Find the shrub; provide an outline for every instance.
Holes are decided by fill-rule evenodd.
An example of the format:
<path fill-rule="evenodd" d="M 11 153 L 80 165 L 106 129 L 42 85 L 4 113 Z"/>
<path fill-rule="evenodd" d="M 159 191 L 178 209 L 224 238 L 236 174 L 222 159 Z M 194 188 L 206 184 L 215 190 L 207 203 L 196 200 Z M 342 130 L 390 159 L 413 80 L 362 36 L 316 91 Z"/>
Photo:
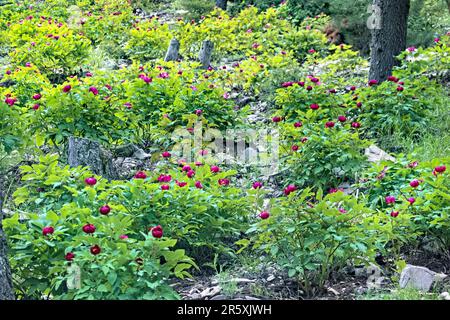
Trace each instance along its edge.
<path fill-rule="evenodd" d="M 292 193 L 286 197 L 275 200 L 271 203 L 269 217 L 263 219 L 263 215 L 256 221 L 247 232 L 251 239 L 238 242 L 245 247 L 249 246 L 258 253 L 266 254 L 287 272 L 288 276 L 298 279 L 303 290 L 310 296 L 317 289 L 322 290 L 325 283 L 331 273 L 343 267 L 350 262 L 357 263 L 366 262 L 373 258 L 375 252 L 376 232 L 371 226 L 364 223 L 364 219 L 372 214 L 372 210 L 367 208 L 355 198 L 339 192 L 323 196 L 320 189 L 315 194 L 309 189 Z"/>
<path fill-rule="evenodd" d="M 224 252 L 233 252 L 223 243 L 230 239 L 236 238 L 244 227 L 248 210 L 246 202 L 239 189 L 231 186 L 229 181 L 235 172 L 221 171 L 217 173 L 212 172 L 209 165 L 196 166 L 191 164 L 193 176 L 187 174 L 187 170 L 182 168 L 188 164 L 178 167 L 167 160 L 150 175 L 145 174 L 145 179 L 134 178 L 130 181 L 116 181 L 109 183 L 97 176 L 98 183 L 92 187 L 86 187 L 84 179 L 92 175 L 84 168 L 71 169 L 58 166 L 56 156 L 45 156 L 38 165 L 22 167 L 23 179 L 26 184 L 15 192 L 15 204 L 28 213 L 39 212 L 43 213 L 53 212 L 58 215 L 66 210 L 84 212 L 85 217 L 80 217 L 84 222 L 89 220 L 89 215 L 96 215 L 100 207 L 106 204 L 112 208 L 112 217 L 130 220 L 126 226 L 117 226 L 122 234 L 132 234 L 137 236 L 142 232 L 147 232 L 149 227 L 160 225 L 164 227 L 164 234 L 179 241 L 190 251 L 195 252 L 208 248 L 213 251 Z M 228 183 L 222 183 L 225 178 Z"/>
<path fill-rule="evenodd" d="M 423 128 L 429 125 L 429 116 L 433 111 L 436 105 L 444 103 L 444 97 L 441 87 L 434 82 L 422 77 L 422 78 L 411 80 L 387 81 L 375 86 L 369 86 L 355 92 L 362 103 L 360 118 L 366 125 L 363 129 L 365 136 L 380 141 L 381 146 L 385 148 L 390 148 L 394 147 L 391 140 L 393 136 L 402 137 L 412 137 L 418 140 L 424 133 Z"/>
<path fill-rule="evenodd" d="M 366 165 L 366 158 L 364 155 L 364 149 L 370 145 L 368 141 L 360 139 L 357 129 L 352 128 L 350 123 L 344 125 L 336 122 L 335 127 L 326 127 L 330 122 L 321 121 L 316 124 L 304 123 L 301 128 L 295 128 L 291 122 L 285 126 L 285 144 L 282 148 L 282 161 L 286 176 L 285 181 L 292 182 L 299 186 L 309 186 L 334 189 L 344 182 L 351 182 L 355 180 L 358 175 Z"/>
<path fill-rule="evenodd" d="M 447 252 L 450 242 L 448 215 L 450 203 L 449 192 L 448 171 L 444 165 L 449 163 L 449 158 L 436 159 L 426 162 L 418 162 L 400 155 L 395 163 L 391 162 L 383 162 L 370 168 L 365 174 L 361 185 L 371 207 L 377 207 L 388 213 L 397 211 L 399 217 L 405 215 L 410 216 L 410 222 L 403 231 L 404 237 L 411 240 L 409 234 L 427 236 L 442 248 L 443 252 Z"/>
<path fill-rule="evenodd" d="M 11 24 L 7 30 L 2 33 L 2 38 L 8 39 L 8 46 L 10 50 L 10 56 L 13 66 L 24 66 L 27 62 L 37 66 L 42 73 L 48 76 L 57 77 L 66 76 L 76 71 L 79 66 L 87 57 L 90 49 L 90 41 L 86 38 L 73 32 L 66 24 L 52 20 L 52 18 L 45 19 L 31 16 L 31 18 L 18 23 Z"/>

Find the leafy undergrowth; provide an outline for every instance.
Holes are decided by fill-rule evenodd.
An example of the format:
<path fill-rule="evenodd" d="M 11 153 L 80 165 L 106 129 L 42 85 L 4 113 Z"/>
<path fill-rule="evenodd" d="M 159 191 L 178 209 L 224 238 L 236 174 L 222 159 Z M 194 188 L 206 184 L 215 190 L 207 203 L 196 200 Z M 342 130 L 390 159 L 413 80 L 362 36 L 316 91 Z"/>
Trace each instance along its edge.
<path fill-rule="evenodd" d="M 430 257 L 434 271 L 448 271 L 450 262 L 449 133 L 449 99 L 444 71 L 450 68 L 449 33 L 437 38 L 430 48 L 409 48 L 398 57 L 400 63 L 386 82 L 366 81 L 368 62 L 348 45 L 329 44 L 323 31 L 331 19 L 324 14 L 306 19 L 295 26 L 283 18 L 283 5 L 260 11 L 251 6 L 232 16 L 218 8 L 198 20 L 136 16 L 127 1 L 50 1 L 3 5 L 0 14 L 0 40 L 2 59 L 0 86 L 0 182 L 6 216 L 3 226 L 7 235 L 16 297 L 24 299 L 200 299 L 214 297 L 200 294 L 213 285 L 226 298 L 241 296 L 284 299 L 407 299 L 436 297 L 402 290 L 388 293 L 367 293 L 369 275 L 356 276 L 357 269 L 379 265 L 389 286 L 394 287 L 406 262 L 423 264 Z M 91 139 L 115 154 L 111 163 L 120 165 L 121 177 L 109 180 L 85 166 L 68 167 L 69 140 L 73 137 Z M 215 43 L 210 65 L 203 66 L 196 60 L 204 39 Z M 162 59 L 173 37 L 180 41 L 180 59 L 166 62 Z M 245 131 L 249 134 L 239 144 L 237 138 L 227 144 L 229 154 L 212 142 Z M 367 154 L 373 144 L 385 149 L 391 157 Z M 115 152 L 131 147 L 132 153 L 119 155 Z M 204 289 L 191 286 L 196 280 Z"/>

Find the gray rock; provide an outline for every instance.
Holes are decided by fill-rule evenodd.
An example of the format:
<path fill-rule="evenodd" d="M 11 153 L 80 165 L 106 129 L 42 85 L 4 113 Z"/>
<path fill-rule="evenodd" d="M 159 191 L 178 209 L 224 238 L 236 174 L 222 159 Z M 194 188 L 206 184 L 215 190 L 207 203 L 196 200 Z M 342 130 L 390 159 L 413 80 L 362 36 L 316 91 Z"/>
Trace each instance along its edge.
<path fill-rule="evenodd" d="M 377 162 L 377 163 L 381 161 L 386 160 L 395 162 L 396 160 L 395 158 L 391 156 L 381 149 L 375 145 L 373 145 L 365 149 L 365 154 L 368 158 L 369 163 L 370 162 Z"/>
<path fill-rule="evenodd" d="M 221 287 L 219 286 L 213 286 L 215 287 L 208 288 L 204 290 L 200 293 L 201 298 L 211 297 L 219 294 L 221 290 Z"/>
<path fill-rule="evenodd" d="M 440 298 L 444 300 L 450 300 L 450 296 L 449 292 L 442 292 L 439 297 Z"/>
<path fill-rule="evenodd" d="M 227 297 L 224 295 L 217 295 L 213 297 L 209 300 L 227 300 Z"/>
<path fill-rule="evenodd" d="M 400 277 L 400 284 L 399 282 L 401 288 L 411 287 L 421 291 L 427 292 L 431 290 L 435 285 L 443 280 L 448 277 L 446 275 L 437 273 L 425 267 L 409 265 L 407 265 L 403 270 Z"/>
<path fill-rule="evenodd" d="M 266 280 L 269 282 L 273 281 L 274 279 L 275 281 L 275 276 L 274 275 L 270 275 Z"/>

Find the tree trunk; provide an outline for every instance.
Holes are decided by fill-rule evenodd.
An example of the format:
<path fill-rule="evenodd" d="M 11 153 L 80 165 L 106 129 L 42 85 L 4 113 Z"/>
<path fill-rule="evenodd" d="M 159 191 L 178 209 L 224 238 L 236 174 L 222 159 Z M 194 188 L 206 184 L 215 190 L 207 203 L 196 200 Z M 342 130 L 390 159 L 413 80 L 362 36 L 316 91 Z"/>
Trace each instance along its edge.
<path fill-rule="evenodd" d="M 94 173 L 102 176 L 110 180 L 117 179 L 118 175 L 112 161 L 112 155 L 101 147 L 99 143 L 83 138 L 70 137 L 69 141 L 68 162 L 71 167 L 84 166 L 89 166 Z"/>
<path fill-rule="evenodd" d="M 204 69 L 207 69 L 210 65 L 211 57 L 214 46 L 214 43 L 208 40 L 204 40 L 199 55 L 199 60 L 202 65 L 203 70 Z"/>
<path fill-rule="evenodd" d="M 369 78 L 381 82 L 386 80 L 389 75 L 391 75 L 392 69 L 397 63 L 396 56 L 406 49 L 407 22 L 410 4 L 410 0 L 374 0 L 373 5 L 380 9 L 379 14 L 380 23 L 379 28 L 372 29 L 371 54 L 371 60 Z"/>
<path fill-rule="evenodd" d="M 170 44 L 165 57 L 164 60 L 165 61 L 176 61 L 179 57 L 179 53 L 180 45 L 179 41 L 175 38 L 173 38 L 170 42 Z"/>
<path fill-rule="evenodd" d="M 222 9 L 222 10 L 226 10 L 227 8 L 227 0 L 216 0 L 216 6 Z"/>
<path fill-rule="evenodd" d="M 3 215 L 2 206 L 2 201 L 3 197 L 0 191 L 0 300 L 14 300 L 14 296 L 13 292 L 11 271 L 10 268 L 7 253 L 7 248 L 6 237 L 3 231 L 2 226 Z"/>

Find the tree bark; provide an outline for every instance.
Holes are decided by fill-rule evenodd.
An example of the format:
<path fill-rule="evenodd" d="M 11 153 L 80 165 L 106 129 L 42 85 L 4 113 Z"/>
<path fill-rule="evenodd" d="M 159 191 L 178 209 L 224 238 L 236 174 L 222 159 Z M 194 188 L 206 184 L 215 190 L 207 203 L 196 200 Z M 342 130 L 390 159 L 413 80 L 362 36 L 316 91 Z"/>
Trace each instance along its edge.
<path fill-rule="evenodd" d="M 2 201 L 3 197 L 0 191 L 0 300 L 14 300 L 14 296 L 12 283 L 12 279 L 10 267 L 7 254 L 7 248 L 6 237 L 3 231 L 2 226 L 3 215 L 2 206 Z"/>
<path fill-rule="evenodd" d="M 70 137 L 69 141 L 68 162 L 71 167 L 84 166 L 89 166 L 94 173 L 102 176 L 110 180 L 118 179 L 117 171 L 112 162 L 112 155 L 101 147 L 99 143 L 83 138 Z"/>
<path fill-rule="evenodd" d="M 222 9 L 222 10 L 226 10 L 227 8 L 227 0 L 216 0 L 216 6 Z"/>
<path fill-rule="evenodd" d="M 180 45 L 179 41 L 175 38 L 173 38 L 170 42 L 170 44 L 165 57 L 164 60 L 165 61 L 176 61 L 179 57 L 179 53 Z"/>
<path fill-rule="evenodd" d="M 381 18 L 379 28 L 372 29 L 371 52 L 371 60 L 369 78 L 380 82 L 385 81 L 392 72 L 392 68 L 397 64 L 396 56 L 406 49 L 407 23 L 410 5 L 410 0 L 374 0 L 373 5 L 380 9 L 380 16 L 376 18 Z"/>
<path fill-rule="evenodd" d="M 208 40 L 204 40 L 199 55 L 199 60 L 202 66 L 200 66 L 204 69 L 207 69 L 210 65 L 211 57 L 214 46 L 214 43 Z"/>

